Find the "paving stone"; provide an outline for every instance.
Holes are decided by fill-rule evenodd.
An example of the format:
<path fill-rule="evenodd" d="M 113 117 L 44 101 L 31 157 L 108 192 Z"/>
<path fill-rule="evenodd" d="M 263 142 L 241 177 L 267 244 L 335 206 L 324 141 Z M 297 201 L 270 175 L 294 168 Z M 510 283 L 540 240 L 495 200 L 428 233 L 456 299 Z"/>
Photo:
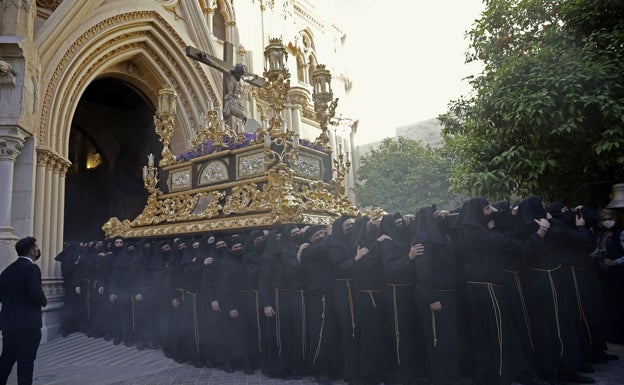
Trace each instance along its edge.
<path fill-rule="evenodd" d="M 179 364 L 165 357 L 160 350 L 146 350 L 140 351 L 135 348 L 121 345 L 114 346 L 111 341 L 89 338 L 82 334 L 76 333 L 64 338 L 58 338 L 41 345 L 35 362 L 34 379 L 33 385 L 311 385 L 316 383 L 312 377 L 305 377 L 300 380 L 282 380 L 267 377 L 258 372 L 247 376 L 243 372 L 226 373 L 218 369 L 196 368 L 188 364 Z M 609 350 L 619 356 L 619 360 L 593 366 L 597 373 L 589 375 L 596 380 L 596 385 L 624 385 L 624 345 L 609 345 Z M 16 385 L 16 366 L 8 380 L 8 385 Z M 344 382 L 335 381 L 334 385 L 345 385 Z"/>

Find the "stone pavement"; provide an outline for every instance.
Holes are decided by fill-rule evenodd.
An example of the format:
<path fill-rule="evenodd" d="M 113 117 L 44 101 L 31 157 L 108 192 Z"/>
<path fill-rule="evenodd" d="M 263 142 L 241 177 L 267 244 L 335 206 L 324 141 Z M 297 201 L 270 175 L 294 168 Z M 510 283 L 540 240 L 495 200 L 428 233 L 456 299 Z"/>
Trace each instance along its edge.
<path fill-rule="evenodd" d="M 57 338 L 41 345 L 35 365 L 33 385 L 214 385 L 311 385 L 315 383 L 313 378 L 307 377 L 300 380 L 288 381 L 268 378 L 259 373 L 247 376 L 241 372 L 227 373 L 217 369 L 196 368 L 188 364 L 179 364 L 165 357 L 160 350 L 149 350 L 139 351 L 135 348 L 122 345 L 114 346 L 112 342 L 87 337 L 83 334 L 76 333 L 64 338 Z M 596 381 L 596 385 L 624 385 L 624 346 L 610 345 L 611 352 L 618 354 L 621 359 L 604 364 L 598 364 L 594 366 L 596 373 L 591 375 Z M 15 366 L 8 382 L 9 385 L 17 384 Z M 345 384 L 341 382 L 335 385 Z"/>

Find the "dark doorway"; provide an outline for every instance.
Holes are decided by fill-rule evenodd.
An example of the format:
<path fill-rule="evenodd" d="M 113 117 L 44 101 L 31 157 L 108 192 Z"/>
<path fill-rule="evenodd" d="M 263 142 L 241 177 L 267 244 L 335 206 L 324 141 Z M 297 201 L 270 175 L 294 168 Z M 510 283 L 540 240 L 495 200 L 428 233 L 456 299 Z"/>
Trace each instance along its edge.
<path fill-rule="evenodd" d="M 147 155 L 152 152 L 158 160 L 162 146 L 154 130 L 153 119 L 155 109 L 143 95 L 126 82 L 113 78 L 102 78 L 92 82 L 85 91 L 81 98 L 72 121 L 68 155 L 72 165 L 67 174 L 66 179 L 64 225 L 64 240 L 82 240 L 102 238 L 104 235 L 100 227 L 111 217 L 131 220 L 141 213 L 147 199 L 147 193 L 143 185 L 141 167 L 147 163 Z"/>

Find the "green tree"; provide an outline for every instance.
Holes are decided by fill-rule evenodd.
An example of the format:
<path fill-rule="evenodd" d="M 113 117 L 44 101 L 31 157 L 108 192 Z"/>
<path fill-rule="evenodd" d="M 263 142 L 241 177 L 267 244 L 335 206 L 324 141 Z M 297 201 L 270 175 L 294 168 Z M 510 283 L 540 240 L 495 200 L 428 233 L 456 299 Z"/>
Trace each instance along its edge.
<path fill-rule="evenodd" d="M 450 170 L 450 163 L 441 149 L 433 148 L 420 142 L 405 138 L 399 136 L 398 140 L 388 138 L 384 140 L 379 148 L 372 150 L 361 159 L 361 165 L 357 172 L 358 179 L 363 182 L 355 187 L 356 202 L 362 207 L 371 206 L 380 207 L 388 212 L 415 213 L 418 208 L 426 205 L 447 203 L 452 197 L 449 192 L 448 181 Z"/>
<path fill-rule="evenodd" d="M 466 61 L 480 60 L 484 66 L 483 73 L 470 80 L 473 90 L 472 95 L 451 102 L 447 113 L 439 117 L 444 126 L 445 146 L 456 158 L 450 182 L 453 191 L 498 198 L 535 193 L 543 194 L 548 199 L 579 199 L 588 197 L 578 193 L 581 187 L 593 182 L 621 178 L 624 161 L 624 2 L 617 0 L 485 0 L 486 8 L 469 33 L 470 43 Z"/>

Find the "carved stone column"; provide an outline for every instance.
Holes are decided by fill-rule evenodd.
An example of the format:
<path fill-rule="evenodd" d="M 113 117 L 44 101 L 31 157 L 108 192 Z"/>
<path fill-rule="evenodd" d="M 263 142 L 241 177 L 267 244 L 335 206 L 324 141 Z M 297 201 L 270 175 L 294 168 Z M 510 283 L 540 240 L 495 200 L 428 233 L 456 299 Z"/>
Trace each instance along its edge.
<path fill-rule="evenodd" d="M 213 25 L 213 18 L 215 10 L 214 10 L 212 2 L 214 1 L 210 0 L 199 0 L 202 11 L 205 15 L 205 17 L 207 28 L 208 31 L 212 31 Z"/>
<path fill-rule="evenodd" d="M 36 167 L 35 190 L 35 197 L 34 202 L 35 202 L 34 225 L 34 236 L 38 239 L 43 239 L 44 235 L 44 225 L 43 221 L 44 213 L 45 187 L 46 183 L 45 174 L 47 164 L 49 156 L 49 152 L 50 151 L 38 148 L 36 151 Z"/>
<path fill-rule="evenodd" d="M 11 225 L 11 217 L 13 190 L 14 167 L 16 159 L 20 154 L 24 144 L 25 136 L 20 129 L 15 128 L 11 129 L 0 129 L 0 259 L 0 269 L 4 269 L 12 258 L 17 256 L 13 246 L 18 237 L 13 234 L 13 228 Z"/>
<path fill-rule="evenodd" d="M 59 278 L 61 277 L 61 269 L 60 264 L 54 262 L 53 259 L 63 248 L 63 239 L 65 216 L 65 175 L 71 164 L 66 160 L 59 158 L 56 162 L 54 169 L 54 178 L 56 186 L 56 201 L 54 205 L 55 209 L 51 219 L 56 222 L 54 226 L 56 233 L 52 250 L 54 250 L 54 255 L 50 255 L 50 261 L 51 267 L 48 271 L 48 276 Z"/>

